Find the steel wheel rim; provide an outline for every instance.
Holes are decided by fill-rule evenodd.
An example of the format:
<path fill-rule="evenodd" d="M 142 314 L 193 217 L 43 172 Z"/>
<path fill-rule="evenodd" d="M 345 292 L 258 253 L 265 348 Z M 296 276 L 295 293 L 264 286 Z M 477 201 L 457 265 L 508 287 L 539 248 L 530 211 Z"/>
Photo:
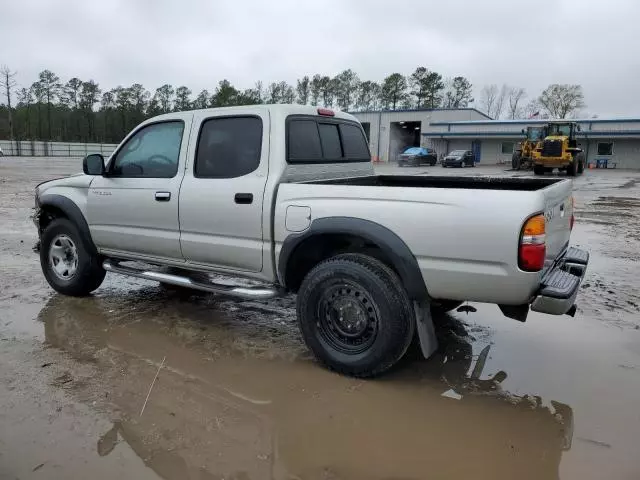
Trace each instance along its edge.
<path fill-rule="evenodd" d="M 318 304 L 318 316 L 317 327 L 322 339 L 333 348 L 342 353 L 353 355 L 359 354 L 367 350 L 374 342 L 378 333 L 380 316 L 376 305 L 368 293 L 354 283 L 342 281 L 338 284 L 332 285 L 325 289 Z"/>
<path fill-rule="evenodd" d="M 78 266 L 78 256 L 77 249 L 75 244 L 68 235 L 61 234 L 56 236 L 50 244 L 48 256 L 50 268 L 56 277 L 64 281 L 69 281 L 76 275 Z"/>

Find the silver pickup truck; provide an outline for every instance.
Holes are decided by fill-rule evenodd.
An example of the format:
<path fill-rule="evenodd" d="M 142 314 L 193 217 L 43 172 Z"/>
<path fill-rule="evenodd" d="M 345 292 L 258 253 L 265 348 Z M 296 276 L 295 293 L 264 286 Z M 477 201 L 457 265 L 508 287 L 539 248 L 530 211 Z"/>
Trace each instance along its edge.
<path fill-rule="evenodd" d="M 323 365 L 352 376 L 379 375 L 402 358 L 416 333 L 426 358 L 437 348 L 431 310 L 451 310 L 465 301 L 496 303 L 507 316 L 524 322 L 530 309 L 551 314 L 574 314 L 576 295 L 588 262 L 588 253 L 568 246 L 573 222 L 572 182 L 568 179 L 411 176 L 375 176 L 363 128 L 352 115 L 309 106 L 270 105 L 226 108 L 166 114 L 143 122 L 124 139 L 107 162 L 101 155 L 88 155 L 83 162 L 84 173 L 38 185 L 35 198 L 42 270 L 52 288 L 65 295 L 83 296 L 100 287 L 107 271 L 242 298 L 265 299 L 288 292 L 296 293 L 299 325 L 305 342 Z"/>

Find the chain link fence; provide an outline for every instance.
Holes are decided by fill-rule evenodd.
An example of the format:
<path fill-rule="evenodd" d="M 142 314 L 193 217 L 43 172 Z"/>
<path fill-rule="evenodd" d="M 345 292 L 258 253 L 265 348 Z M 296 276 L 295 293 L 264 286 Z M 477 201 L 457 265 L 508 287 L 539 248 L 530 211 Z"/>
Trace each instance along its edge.
<path fill-rule="evenodd" d="M 39 141 L 32 140 L 24 141 L 18 141 L 0 140 L 0 148 L 4 156 L 35 156 L 58 157 L 83 157 L 92 153 L 100 153 L 106 157 L 110 156 L 118 145 L 114 144 L 90 143 L 55 142 Z"/>

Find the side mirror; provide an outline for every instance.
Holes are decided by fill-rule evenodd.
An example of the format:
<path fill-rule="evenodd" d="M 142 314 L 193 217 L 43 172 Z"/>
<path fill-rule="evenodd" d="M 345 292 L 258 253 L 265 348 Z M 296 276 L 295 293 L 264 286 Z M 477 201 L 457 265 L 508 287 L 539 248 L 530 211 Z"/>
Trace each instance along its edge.
<path fill-rule="evenodd" d="M 83 159 L 83 172 L 87 175 L 103 176 L 105 170 L 104 159 L 103 155 L 99 154 L 90 154 Z"/>

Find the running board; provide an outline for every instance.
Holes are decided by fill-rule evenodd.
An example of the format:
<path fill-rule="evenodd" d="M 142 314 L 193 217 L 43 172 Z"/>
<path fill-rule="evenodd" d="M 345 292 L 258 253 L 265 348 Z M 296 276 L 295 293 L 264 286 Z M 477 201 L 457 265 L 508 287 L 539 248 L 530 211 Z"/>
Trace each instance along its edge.
<path fill-rule="evenodd" d="M 109 272 L 130 276 L 203 291 L 231 296 L 244 299 L 260 300 L 264 300 L 280 296 L 282 292 L 277 287 L 251 286 L 247 287 L 224 285 L 207 282 L 198 281 L 189 277 L 150 270 L 145 270 L 124 266 L 115 261 L 109 260 L 103 261 L 103 268 Z"/>

